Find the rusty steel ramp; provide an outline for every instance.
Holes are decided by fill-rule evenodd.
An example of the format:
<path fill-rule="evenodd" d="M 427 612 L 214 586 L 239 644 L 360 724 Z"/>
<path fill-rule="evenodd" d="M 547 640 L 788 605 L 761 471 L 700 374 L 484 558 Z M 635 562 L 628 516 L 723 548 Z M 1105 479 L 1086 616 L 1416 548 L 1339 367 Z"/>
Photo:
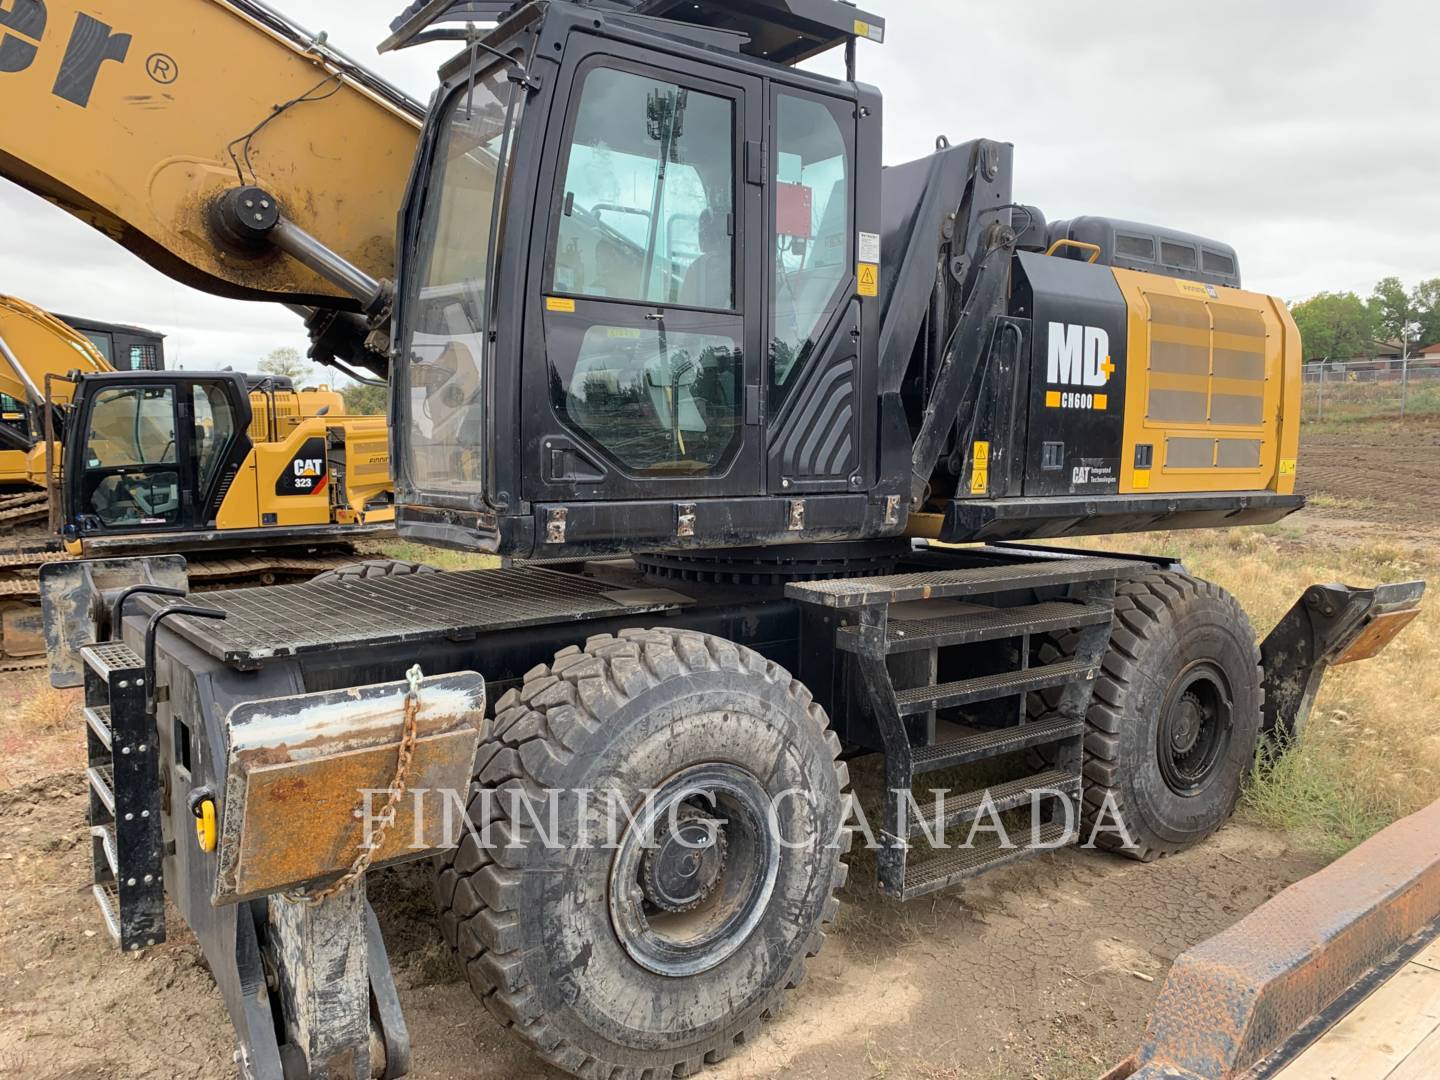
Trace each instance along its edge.
<path fill-rule="evenodd" d="M 1153 1010 L 1140 1051 L 1106 1075 L 1102 1080 L 1289 1080 L 1296 1060 L 1380 987 L 1429 950 L 1440 935 L 1440 801 L 1396 823 L 1328 867 L 1290 887 L 1226 931 L 1188 950 L 1176 960 Z"/>

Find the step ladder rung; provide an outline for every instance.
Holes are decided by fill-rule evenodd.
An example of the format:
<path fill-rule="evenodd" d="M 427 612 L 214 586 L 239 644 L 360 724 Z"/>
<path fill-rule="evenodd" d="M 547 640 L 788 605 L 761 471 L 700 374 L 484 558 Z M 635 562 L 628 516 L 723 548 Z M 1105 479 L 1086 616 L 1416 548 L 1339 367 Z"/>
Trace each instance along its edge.
<path fill-rule="evenodd" d="M 113 737 L 110 719 L 110 709 L 108 705 L 85 706 L 83 713 L 87 724 L 96 737 L 106 749 L 112 749 L 112 741 Z"/>
<path fill-rule="evenodd" d="M 119 916 L 120 902 L 118 889 L 113 881 L 94 885 L 92 890 L 109 933 L 116 943 L 120 943 L 121 936 Z"/>
<path fill-rule="evenodd" d="M 890 619 L 885 652 L 891 654 L 970 644 L 1019 636 L 1026 633 L 1040 634 L 1095 625 L 1109 621 L 1113 616 L 1113 604 L 1054 601 L 1039 604 L 1008 608 L 988 608 L 951 616 L 928 619 Z M 860 635 L 857 627 L 843 627 L 837 633 L 837 648 L 851 652 L 858 652 Z"/>
<path fill-rule="evenodd" d="M 965 735 L 958 738 L 914 749 L 912 753 L 912 769 L 914 773 L 930 772 L 987 759 L 1083 735 L 1087 727 L 1083 720 L 1058 716 L 1043 720 Z"/>
<path fill-rule="evenodd" d="M 80 653 L 85 664 L 103 680 L 107 680 L 112 673 L 130 670 L 142 670 L 144 665 L 139 656 L 127 645 L 121 642 L 104 642 L 81 646 Z"/>
<path fill-rule="evenodd" d="M 1092 679 L 1099 667 L 1081 659 L 1071 659 L 1057 663 L 899 691 L 896 696 L 899 713 L 903 716 L 1025 693 L 1071 682 Z"/>
<path fill-rule="evenodd" d="M 786 586 L 786 596 L 801 602 L 830 607 L 850 608 L 924 600 L 995 594 L 1003 592 L 1117 578 L 1137 573 L 1135 560 L 1082 556 L 1078 557 L 1045 557 L 958 569 L 901 572 L 893 575 L 792 583 Z"/>
<path fill-rule="evenodd" d="M 105 825 L 96 825 L 91 827 L 90 832 L 93 838 L 99 841 L 112 874 L 118 880 L 120 876 L 118 857 L 115 835 L 111 826 Z M 119 909 L 118 902 L 116 908 L 117 914 Z"/>
<path fill-rule="evenodd" d="M 942 851 L 930 858 L 908 864 L 905 869 L 901 899 L 910 899 L 936 891 L 981 874 L 1044 852 L 1074 839 L 1064 823 L 1044 823 L 1032 838 L 1030 829 L 1024 829 L 1025 844 L 1006 847 L 996 837 L 987 837 L 986 841 L 967 848 Z"/>
<path fill-rule="evenodd" d="M 92 790 L 98 797 L 113 819 L 115 815 L 116 801 L 114 791 L 114 764 L 100 764 L 88 767 L 86 771 L 88 781 Z"/>
<path fill-rule="evenodd" d="M 1081 786 L 1080 774 L 1058 770 L 1049 770 L 983 789 L 949 796 L 943 802 L 937 818 L 947 830 L 953 826 L 972 822 L 978 818 L 988 795 L 988 802 L 995 812 L 1000 813 L 1028 805 L 1037 791 L 1054 798 L 1057 793 L 1072 798 L 1078 798 Z M 907 830 L 912 838 L 922 836 L 928 829 L 933 832 L 936 823 L 934 817 L 910 823 Z M 922 811 L 926 809 L 926 804 L 920 804 Z"/>

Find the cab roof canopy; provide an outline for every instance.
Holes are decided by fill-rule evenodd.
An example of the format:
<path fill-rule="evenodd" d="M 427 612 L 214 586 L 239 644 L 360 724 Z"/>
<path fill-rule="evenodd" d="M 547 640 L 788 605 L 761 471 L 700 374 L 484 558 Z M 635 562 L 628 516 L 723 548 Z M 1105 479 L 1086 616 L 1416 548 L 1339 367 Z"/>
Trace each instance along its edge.
<path fill-rule="evenodd" d="M 607 11 L 648 16 L 741 35 L 745 39 L 739 47 L 742 52 L 788 66 L 859 38 L 883 43 L 885 19 L 838 0 L 570 0 L 580 5 Z M 382 52 L 434 40 L 453 39 L 464 34 L 455 24 L 496 24 L 525 5 L 514 0 L 416 0 L 391 24 L 392 36 L 380 46 Z"/>

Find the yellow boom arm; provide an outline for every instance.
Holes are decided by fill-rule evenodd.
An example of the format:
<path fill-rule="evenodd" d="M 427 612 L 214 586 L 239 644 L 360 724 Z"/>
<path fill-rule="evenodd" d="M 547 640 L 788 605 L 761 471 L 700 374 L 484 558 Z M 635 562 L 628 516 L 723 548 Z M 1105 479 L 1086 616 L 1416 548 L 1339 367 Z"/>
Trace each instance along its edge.
<path fill-rule="evenodd" d="M 33 406 L 43 404 L 46 376 L 63 376 L 72 371 L 107 372 L 114 369 L 86 337 L 62 321 L 24 301 L 8 296 L 0 296 L 0 393 Z M 53 401 L 58 404 L 68 404 L 72 384 L 58 379 L 53 385 Z"/>
<path fill-rule="evenodd" d="M 0 174 L 65 208 L 170 276 L 201 290 L 228 297 L 357 310 L 357 301 L 304 265 L 273 250 L 223 243 L 213 223 L 215 203 L 225 191 L 256 185 L 275 197 L 285 218 L 304 231 L 319 233 L 328 247 L 367 275 L 381 281 L 393 275 L 395 218 L 410 173 L 423 107 L 256 0 L 0 0 L 0 95 L 6 120 L 0 126 Z"/>

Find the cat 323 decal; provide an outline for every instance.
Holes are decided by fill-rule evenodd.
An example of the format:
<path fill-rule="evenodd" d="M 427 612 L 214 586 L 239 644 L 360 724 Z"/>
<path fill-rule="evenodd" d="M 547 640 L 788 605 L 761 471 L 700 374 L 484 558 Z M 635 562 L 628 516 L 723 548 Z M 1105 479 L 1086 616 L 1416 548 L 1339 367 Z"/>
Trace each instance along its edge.
<path fill-rule="evenodd" d="M 276 496 L 305 496 L 317 494 L 324 490 L 328 482 L 328 472 L 326 439 L 317 436 L 307 440 L 290 463 L 289 467 L 281 472 L 276 483 Z"/>

